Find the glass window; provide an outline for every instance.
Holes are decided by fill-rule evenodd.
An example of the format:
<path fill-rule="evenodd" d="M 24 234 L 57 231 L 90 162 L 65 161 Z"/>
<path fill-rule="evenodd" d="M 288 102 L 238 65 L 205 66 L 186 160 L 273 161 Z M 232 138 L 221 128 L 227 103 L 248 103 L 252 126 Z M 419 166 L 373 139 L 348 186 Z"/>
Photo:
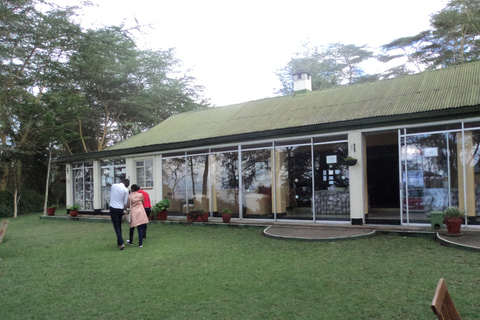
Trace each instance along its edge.
<path fill-rule="evenodd" d="M 249 218 L 273 218 L 272 193 L 272 173 L 271 169 L 272 163 L 272 149 L 258 149 L 260 150 L 242 151 L 242 172 L 243 202 L 243 216 Z"/>
<path fill-rule="evenodd" d="M 109 209 L 110 197 L 110 192 L 112 184 L 119 183 L 126 178 L 126 170 L 125 159 L 115 159 L 111 160 L 101 160 L 101 184 L 102 190 L 101 209 Z"/>
<path fill-rule="evenodd" d="M 312 203 L 312 168 L 311 145 L 307 146 L 287 146 L 275 148 L 276 187 L 275 188 L 277 219 L 313 219 L 312 211 L 311 207 Z"/>
<path fill-rule="evenodd" d="M 163 185 L 163 198 L 172 200 L 169 212 L 176 213 L 186 213 L 187 204 L 186 187 L 187 170 L 184 156 L 183 157 L 173 158 L 162 159 Z"/>
<path fill-rule="evenodd" d="M 139 187 L 152 187 L 154 186 L 153 179 L 154 175 L 153 174 L 153 159 L 150 159 L 146 160 L 139 160 L 135 161 L 136 173 L 136 181 Z"/>
<path fill-rule="evenodd" d="M 238 217 L 239 215 L 239 165 L 238 152 L 227 152 L 223 153 L 219 153 L 212 155 L 212 193 L 213 211 L 218 213 L 225 209 L 229 209 L 232 211 L 232 215 Z"/>
<path fill-rule="evenodd" d="M 188 174 L 187 179 L 187 193 L 190 203 L 193 203 L 193 209 L 198 210 L 202 209 L 206 212 L 210 212 L 209 199 L 209 189 L 208 185 L 209 167 L 208 161 L 210 157 L 207 155 L 201 155 L 197 156 L 193 156 L 187 157 Z M 191 211 L 192 207 L 187 207 L 187 212 Z"/>
<path fill-rule="evenodd" d="M 348 143 L 336 143 L 334 144 L 323 144 L 314 146 L 314 182 L 315 190 L 314 194 L 315 204 L 315 213 L 316 219 L 332 220 L 347 219 L 350 217 L 350 203 L 349 180 L 349 167 L 345 164 L 344 159 L 348 154 Z"/>
<path fill-rule="evenodd" d="M 80 210 L 93 210 L 93 194 L 94 190 L 93 185 L 93 163 L 89 162 L 87 163 L 78 163 L 74 164 L 73 172 L 74 180 L 74 204 L 78 204 Z"/>
<path fill-rule="evenodd" d="M 458 188 L 459 182 L 457 138 L 457 133 L 443 133 L 421 134 L 404 137 L 402 145 L 402 203 L 404 215 L 404 222 L 410 223 L 430 221 L 430 211 L 441 211 L 450 206 L 459 206 L 459 197 Z"/>

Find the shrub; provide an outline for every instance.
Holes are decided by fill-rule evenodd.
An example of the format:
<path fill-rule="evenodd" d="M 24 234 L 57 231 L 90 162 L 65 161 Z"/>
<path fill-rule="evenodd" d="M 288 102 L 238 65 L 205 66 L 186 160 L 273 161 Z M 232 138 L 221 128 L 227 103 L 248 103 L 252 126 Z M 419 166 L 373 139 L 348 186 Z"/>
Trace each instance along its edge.
<path fill-rule="evenodd" d="M 18 214 L 25 214 L 37 212 L 42 212 L 44 200 L 44 196 L 35 191 L 31 190 L 22 190 L 20 195 L 20 199 L 18 205 Z M 0 191 L 0 217 L 9 217 L 13 216 L 14 212 L 14 193 L 8 190 Z"/>

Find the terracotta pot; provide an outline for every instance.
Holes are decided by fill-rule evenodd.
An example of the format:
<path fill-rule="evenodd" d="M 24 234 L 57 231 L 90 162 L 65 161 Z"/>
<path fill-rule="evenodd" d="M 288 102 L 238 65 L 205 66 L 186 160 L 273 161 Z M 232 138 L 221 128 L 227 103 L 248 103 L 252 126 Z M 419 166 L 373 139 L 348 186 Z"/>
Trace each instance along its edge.
<path fill-rule="evenodd" d="M 163 210 L 163 211 L 157 213 L 157 219 L 160 220 L 167 220 L 168 212 L 167 210 Z"/>
<path fill-rule="evenodd" d="M 444 220 L 447 227 L 447 235 L 452 236 L 457 236 L 461 235 L 461 226 L 463 222 L 463 219 L 459 218 L 449 218 Z"/>
<path fill-rule="evenodd" d="M 204 222 L 208 222 L 209 217 L 209 213 L 207 212 L 208 213 L 203 213 L 202 216 L 202 221 Z"/>
<path fill-rule="evenodd" d="M 47 213 L 49 216 L 53 216 L 55 213 L 55 209 L 57 208 L 47 208 Z"/>
<path fill-rule="evenodd" d="M 70 210 L 69 214 L 70 214 L 71 217 L 76 217 L 78 214 L 78 210 Z"/>
<path fill-rule="evenodd" d="M 224 223 L 229 223 L 231 219 L 231 213 L 222 213 L 222 219 Z"/>

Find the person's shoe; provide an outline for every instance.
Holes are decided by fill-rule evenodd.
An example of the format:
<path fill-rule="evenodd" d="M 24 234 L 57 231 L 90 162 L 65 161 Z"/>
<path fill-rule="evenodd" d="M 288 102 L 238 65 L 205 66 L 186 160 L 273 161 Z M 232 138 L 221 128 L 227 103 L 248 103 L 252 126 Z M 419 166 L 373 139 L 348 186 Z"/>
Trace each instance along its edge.
<path fill-rule="evenodd" d="M 139 245 L 140 248 L 144 247 L 142 246 L 144 245 Z"/>
<path fill-rule="evenodd" d="M 126 244 L 133 245 L 133 243 L 129 240 L 125 241 L 128 243 Z"/>
<path fill-rule="evenodd" d="M 125 248 L 125 244 L 121 244 L 123 245 L 119 245 L 119 249 L 122 250 Z"/>

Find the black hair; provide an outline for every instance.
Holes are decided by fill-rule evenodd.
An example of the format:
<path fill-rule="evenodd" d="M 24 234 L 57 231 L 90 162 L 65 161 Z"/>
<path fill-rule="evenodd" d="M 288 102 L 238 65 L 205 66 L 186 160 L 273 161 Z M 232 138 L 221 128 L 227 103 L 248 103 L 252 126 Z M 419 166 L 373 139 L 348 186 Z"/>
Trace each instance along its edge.
<path fill-rule="evenodd" d="M 141 189 L 140 188 L 138 185 L 134 184 L 131 186 L 131 190 L 135 192 Z"/>
<path fill-rule="evenodd" d="M 125 186 L 125 187 L 129 188 L 128 187 L 130 183 L 129 179 L 123 179 L 122 182 Z"/>

